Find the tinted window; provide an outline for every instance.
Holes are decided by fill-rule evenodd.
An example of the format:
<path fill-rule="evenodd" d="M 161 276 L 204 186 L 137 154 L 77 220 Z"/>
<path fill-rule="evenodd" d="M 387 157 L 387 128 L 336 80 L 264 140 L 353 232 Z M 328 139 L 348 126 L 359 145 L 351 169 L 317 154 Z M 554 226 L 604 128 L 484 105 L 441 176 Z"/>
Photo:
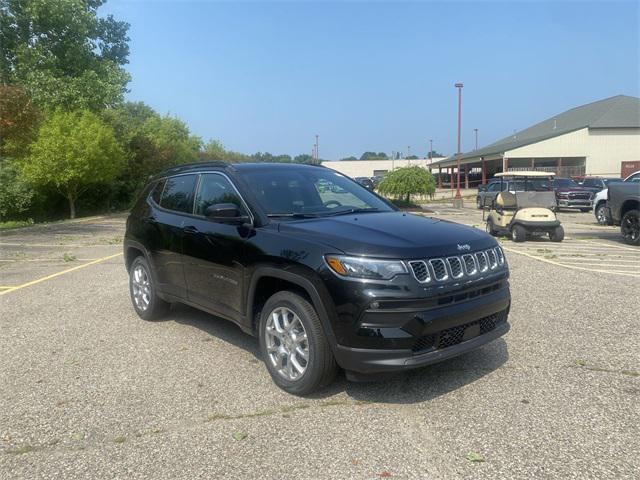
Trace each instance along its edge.
<path fill-rule="evenodd" d="M 570 179 L 566 179 L 560 178 L 561 179 L 556 179 L 554 180 L 554 184 L 556 188 L 570 188 L 579 187 L 579 186 L 574 180 Z"/>
<path fill-rule="evenodd" d="M 168 178 L 163 192 L 160 204 L 163 208 L 180 212 L 188 213 L 192 213 L 192 206 L 193 192 L 197 176 L 195 175 L 182 175 Z"/>
<path fill-rule="evenodd" d="M 151 197 L 154 201 L 155 203 L 160 204 L 161 195 L 164 188 L 165 183 L 165 179 L 161 179 L 163 180 L 158 181 L 154 187 L 151 193 Z"/>
<path fill-rule="evenodd" d="M 393 210 L 385 202 L 360 185 L 331 170 L 323 168 L 278 168 L 270 170 L 261 169 L 243 171 L 243 176 L 249 184 L 253 193 L 266 211 L 270 214 L 289 214 L 302 213 L 316 215 L 336 214 L 341 211 L 348 211 L 354 209 L 372 209 L 384 211 Z"/>
<path fill-rule="evenodd" d="M 495 191 L 499 191 L 502 185 L 503 186 L 505 185 L 500 183 L 502 182 L 496 182 L 491 184 L 490 184 L 487 189 L 487 190 L 492 192 Z"/>
<path fill-rule="evenodd" d="M 204 216 L 207 208 L 212 205 L 224 203 L 233 203 L 238 207 L 242 215 L 246 215 L 241 199 L 231 184 L 224 176 L 217 174 L 202 174 L 195 200 L 195 214 Z"/>
<path fill-rule="evenodd" d="M 638 172 L 628 177 L 625 181 L 631 181 L 633 182 L 640 181 L 640 172 Z"/>

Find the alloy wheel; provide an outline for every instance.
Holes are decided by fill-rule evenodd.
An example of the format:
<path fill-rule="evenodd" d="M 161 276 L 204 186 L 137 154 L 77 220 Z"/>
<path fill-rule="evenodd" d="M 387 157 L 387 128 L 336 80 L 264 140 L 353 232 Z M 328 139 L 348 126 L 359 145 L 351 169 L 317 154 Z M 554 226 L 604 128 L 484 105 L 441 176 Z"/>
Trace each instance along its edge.
<path fill-rule="evenodd" d="M 634 242 L 636 242 L 640 236 L 640 220 L 637 216 L 631 215 L 625 215 L 621 227 L 622 232 L 623 236 L 630 239 Z"/>
<path fill-rule="evenodd" d="M 606 207 L 602 206 L 601 206 L 597 208 L 596 212 L 596 216 L 597 220 L 600 225 L 607 225 L 609 220 L 606 212 Z"/>
<path fill-rule="evenodd" d="M 306 371 L 309 360 L 309 346 L 306 331 L 298 315 L 287 307 L 278 307 L 270 313 L 266 323 L 265 339 L 268 358 L 272 365 L 281 376 L 290 381 L 294 381 L 300 378 Z"/>
<path fill-rule="evenodd" d="M 145 268 L 141 265 L 136 265 L 132 273 L 132 285 L 133 299 L 137 308 L 141 311 L 146 311 L 149 307 L 151 296 L 151 288 L 149 279 L 149 275 Z"/>

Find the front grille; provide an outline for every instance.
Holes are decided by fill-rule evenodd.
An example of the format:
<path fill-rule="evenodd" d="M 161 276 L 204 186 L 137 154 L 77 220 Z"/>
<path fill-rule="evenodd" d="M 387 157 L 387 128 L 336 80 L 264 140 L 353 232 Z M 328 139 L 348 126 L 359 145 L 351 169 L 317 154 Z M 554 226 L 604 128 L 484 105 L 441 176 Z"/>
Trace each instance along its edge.
<path fill-rule="evenodd" d="M 416 279 L 421 283 L 425 283 L 430 282 L 431 278 L 429 270 L 425 262 L 423 261 L 413 261 L 408 263 L 409 264 Z"/>
<path fill-rule="evenodd" d="M 412 349 L 414 353 L 422 352 L 429 349 L 434 349 L 438 350 L 443 349 L 460 344 L 464 341 L 469 340 L 493 331 L 499 325 L 506 321 L 507 311 L 505 310 L 465 324 L 443 330 L 438 333 L 423 336 L 417 339 Z M 465 337 L 468 329 L 473 329 L 472 332 Z"/>
<path fill-rule="evenodd" d="M 433 270 L 435 279 L 438 281 L 446 281 L 449 277 L 444 261 L 441 259 L 434 259 L 429 261 L 430 266 Z"/>
<path fill-rule="evenodd" d="M 437 258 L 426 260 L 412 260 L 407 262 L 414 277 L 420 283 L 428 283 L 433 281 L 440 282 L 444 282 L 450 279 L 457 280 L 495 270 L 505 265 L 505 257 L 501 247 L 494 247 L 494 248 L 472 254 L 464 254 L 461 256 L 452 256 L 445 259 L 441 258 Z"/>
<path fill-rule="evenodd" d="M 464 274 L 461 261 L 458 257 L 448 257 L 447 260 L 453 278 L 461 278 Z"/>
<path fill-rule="evenodd" d="M 568 196 L 568 198 L 572 199 L 589 200 L 590 198 L 590 194 L 588 193 L 569 193 Z"/>

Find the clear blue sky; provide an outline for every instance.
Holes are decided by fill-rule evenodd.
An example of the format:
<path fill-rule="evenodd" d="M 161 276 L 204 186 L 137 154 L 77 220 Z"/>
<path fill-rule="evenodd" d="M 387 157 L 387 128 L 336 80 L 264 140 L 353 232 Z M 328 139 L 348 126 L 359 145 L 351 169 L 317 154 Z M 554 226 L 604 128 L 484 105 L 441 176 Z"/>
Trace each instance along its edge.
<path fill-rule="evenodd" d="M 463 151 L 473 148 L 473 129 L 478 127 L 481 146 L 569 108 L 617 94 L 639 95 L 639 10 L 637 2 L 446 2 L 280 2 L 146 2 L 111 0 L 101 10 L 131 23 L 130 99 L 144 101 L 162 113 L 169 113 L 185 120 L 196 135 L 220 140 L 227 148 L 243 152 L 310 153 L 316 132 L 320 135 L 320 157 L 335 159 L 369 150 L 389 152 L 399 150 L 425 155 L 431 137 L 438 152 L 453 153 L 456 147 L 456 82 L 463 82 Z"/>

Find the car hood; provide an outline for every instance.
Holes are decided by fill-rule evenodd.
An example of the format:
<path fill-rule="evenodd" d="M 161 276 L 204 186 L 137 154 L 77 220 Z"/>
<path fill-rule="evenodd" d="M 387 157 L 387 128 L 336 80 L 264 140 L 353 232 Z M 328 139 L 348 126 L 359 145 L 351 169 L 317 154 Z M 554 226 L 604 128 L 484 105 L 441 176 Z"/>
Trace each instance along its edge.
<path fill-rule="evenodd" d="M 406 259 L 453 255 L 489 248 L 496 245 L 496 241 L 483 230 L 437 219 L 401 212 L 381 212 L 379 213 L 353 214 L 319 218 L 284 221 L 279 224 L 280 232 L 292 235 L 329 246 L 337 251 L 352 255 L 361 255 L 382 258 L 399 258 Z"/>

